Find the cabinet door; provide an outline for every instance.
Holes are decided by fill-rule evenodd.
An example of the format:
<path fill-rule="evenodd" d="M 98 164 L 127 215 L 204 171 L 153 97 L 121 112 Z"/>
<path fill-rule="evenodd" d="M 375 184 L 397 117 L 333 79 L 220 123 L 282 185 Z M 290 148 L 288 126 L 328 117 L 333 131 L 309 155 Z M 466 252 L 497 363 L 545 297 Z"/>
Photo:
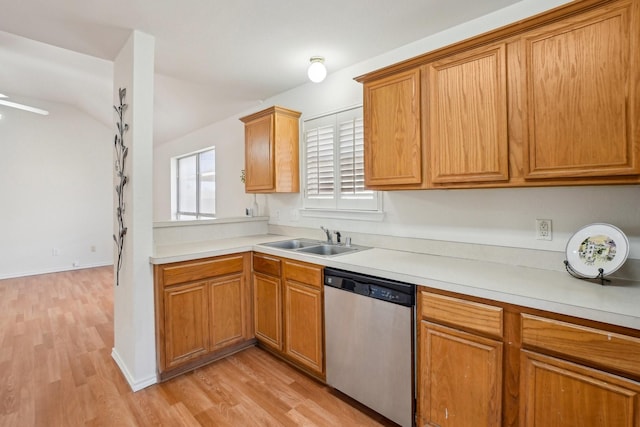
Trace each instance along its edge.
<path fill-rule="evenodd" d="M 245 187 L 246 191 L 259 191 L 273 190 L 275 183 L 274 157 L 273 124 L 273 115 L 268 115 L 256 119 L 250 122 L 245 125 Z"/>
<path fill-rule="evenodd" d="M 521 405 L 520 414 L 522 427 L 640 427 L 640 383 L 568 362 L 522 350 L 521 375 Z"/>
<path fill-rule="evenodd" d="M 173 367 L 207 353 L 209 348 L 208 335 L 208 282 L 203 281 L 192 284 L 171 287 L 164 290 L 164 315 L 166 368 Z"/>
<path fill-rule="evenodd" d="M 420 69 L 415 69 L 364 84 L 364 148 L 365 186 L 379 187 L 409 184 L 419 188 L 422 181 L 422 162 L 420 114 Z"/>
<path fill-rule="evenodd" d="M 290 110 L 280 108 L 275 112 L 274 125 L 274 143 L 275 147 L 274 168 L 274 192 L 299 192 L 299 179 L 300 175 L 299 168 L 300 164 L 299 155 L 299 119 L 300 113 Z"/>
<path fill-rule="evenodd" d="M 263 343 L 276 349 L 282 352 L 282 325 L 281 321 L 282 317 L 281 303 L 282 299 L 281 279 L 254 272 L 253 278 L 254 294 L 254 321 L 256 338 Z"/>
<path fill-rule="evenodd" d="M 507 127 L 506 56 L 506 48 L 504 43 L 487 48 L 477 49 L 432 63 L 427 66 L 428 74 L 428 95 L 426 103 L 428 122 L 428 142 L 430 179 L 432 183 L 450 183 L 507 181 L 509 177 Z"/>
<path fill-rule="evenodd" d="M 244 340 L 246 328 L 246 313 L 247 309 L 244 302 L 244 276 L 240 274 L 212 281 L 209 289 L 210 307 L 210 340 L 211 350 L 217 350 Z"/>
<path fill-rule="evenodd" d="M 418 385 L 419 389 L 420 405 L 419 412 L 421 416 L 420 425 L 427 426 L 454 427 L 482 426 L 493 427 L 501 425 L 502 392 L 502 364 L 503 344 L 499 342 L 427 322 L 421 321 L 419 346 L 420 368 Z"/>
<path fill-rule="evenodd" d="M 637 2 L 621 1 L 588 13 L 547 26 L 524 37 L 525 78 L 524 82 L 527 101 L 528 149 L 525 154 L 526 178 L 549 178 L 635 175 L 640 173 L 640 135 L 638 127 L 640 92 L 638 75 L 640 71 L 638 54 L 640 30 L 637 24 L 639 12 Z"/>
<path fill-rule="evenodd" d="M 284 313 L 285 325 L 285 353 L 301 364 L 319 373 L 323 374 L 323 323 L 322 294 L 320 289 L 313 288 L 291 281 L 286 281 L 285 288 L 285 309 Z"/>

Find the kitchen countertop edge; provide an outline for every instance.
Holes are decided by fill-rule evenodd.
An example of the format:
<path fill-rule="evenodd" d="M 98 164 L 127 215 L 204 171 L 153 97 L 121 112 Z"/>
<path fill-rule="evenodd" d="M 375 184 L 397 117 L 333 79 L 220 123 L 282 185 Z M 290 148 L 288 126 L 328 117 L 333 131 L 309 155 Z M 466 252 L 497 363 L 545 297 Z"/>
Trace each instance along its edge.
<path fill-rule="evenodd" d="M 199 259 L 241 252 L 254 251 L 340 269 L 378 276 L 457 293 L 616 325 L 640 330 L 640 319 L 636 302 L 640 300 L 640 282 L 615 281 L 603 286 L 598 283 L 576 279 L 563 272 L 420 253 L 374 248 L 334 257 L 327 257 L 307 254 L 265 246 L 260 244 L 281 240 L 291 239 L 291 236 L 271 235 L 257 235 L 172 245 L 156 246 L 154 255 L 150 257 L 151 264 L 162 264 Z"/>

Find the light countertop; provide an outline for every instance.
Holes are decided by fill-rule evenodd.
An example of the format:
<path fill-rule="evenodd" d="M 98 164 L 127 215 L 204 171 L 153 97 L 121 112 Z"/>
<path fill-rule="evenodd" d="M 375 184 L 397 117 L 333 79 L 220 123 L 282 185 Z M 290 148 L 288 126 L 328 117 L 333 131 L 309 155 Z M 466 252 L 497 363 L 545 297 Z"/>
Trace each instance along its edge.
<path fill-rule="evenodd" d="M 614 281 L 604 286 L 594 282 L 581 280 L 571 277 L 568 273 L 481 261 L 377 248 L 331 257 L 304 254 L 260 245 L 267 242 L 290 239 L 291 237 L 275 235 L 259 235 L 183 244 L 158 246 L 150 260 L 152 264 L 163 264 L 247 251 L 255 251 L 341 269 L 393 279 L 415 284 L 547 311 L 633 328 L 640 329 L 640 282 Z"/>

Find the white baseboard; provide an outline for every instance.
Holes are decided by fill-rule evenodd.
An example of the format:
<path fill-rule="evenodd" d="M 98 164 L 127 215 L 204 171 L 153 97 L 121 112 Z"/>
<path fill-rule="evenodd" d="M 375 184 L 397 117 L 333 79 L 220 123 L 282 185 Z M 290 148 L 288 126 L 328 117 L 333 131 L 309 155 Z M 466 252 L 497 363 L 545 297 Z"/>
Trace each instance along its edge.
<path fill-rule="evenodd" d="M 136 392 L 157 383 L 157 376 L 155 375 L 150 376 L 150 377 L 137 380 L 131 375 L 125 364 L 117 352 L 115 348 L 112 348 L 112 357 L 120 369 L 131 388 L 133 392 Z"/>
<path fill-rule="evenodd" d="M 14 278 L 45 274 L 53 273 L 76 270 L 108 266 L 112 266 L 114 261 L 104 261 L 100 262 L 91 264 L 84 264 L 80 266 L 76 267 L 55 267 L 44 269 L 40 269 L 32 271 L 24 272 L 12 273 L 4 274 L 0 274 L 0 280 Z"/>

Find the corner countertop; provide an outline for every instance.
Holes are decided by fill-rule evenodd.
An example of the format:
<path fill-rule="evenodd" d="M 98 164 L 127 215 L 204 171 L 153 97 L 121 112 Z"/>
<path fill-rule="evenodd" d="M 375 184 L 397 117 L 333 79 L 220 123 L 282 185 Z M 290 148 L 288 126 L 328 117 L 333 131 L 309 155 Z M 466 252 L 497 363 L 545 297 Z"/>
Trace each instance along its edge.
<path fill-rule="evenodd" d="M 575 279 L 567 273 L 505 264 L 377 248 L 331 257 L 327 257 L 300 253 L 260 245 L 268 242 L 289 239 L 293 237 L 276 235 L 258 235 L 184 244 L 157 246 L 150 260 L 151 264 L 163 264 L 247 251 L 255 251 L 325 266 L 343 269 L 469 295 L 631 328 L 640 330 L 640 282 L 613 281 L 604 286 L 594 282 Z"/>

